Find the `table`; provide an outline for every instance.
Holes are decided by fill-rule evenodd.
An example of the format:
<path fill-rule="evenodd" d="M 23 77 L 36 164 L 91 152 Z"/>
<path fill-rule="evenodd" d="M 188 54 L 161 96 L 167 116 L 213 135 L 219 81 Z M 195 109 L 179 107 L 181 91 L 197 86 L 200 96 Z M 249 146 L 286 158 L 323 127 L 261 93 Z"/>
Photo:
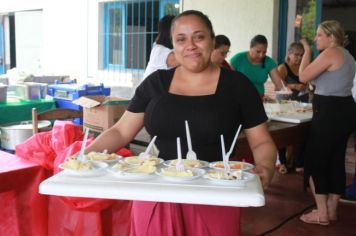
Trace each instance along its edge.
<path fill-rule="evenodd" d="M 299 123 L 298 124 L 294 123 L 290 123 L 274 121 L 270 121 L 268 124 L 268 128 L 271 135 L 278 149 L 285 147 L 289 145 L 295 145 L 306 139 L 311 122 Z M 244 134 L 241 134 L 239 137 L 236 145 L 235 154 L 236 157 L 252 156 L 251 150 L 249 146 L 246 138 Z"/>
<path fill-rule="evenodd" d="M 63 196 L 92 197 L 97 198 L 116 199 L 137 200 L 163 202 L 169 202 L 195 204 L 247 207 L 254 206 L 263 206 L 265 203 L 264 194 L 261 186 L 260 179 L 256 176 L 243 187 L 209 184 L 209 181 L 201 178 L 196 180 L 181 182 L 170 182 L 163 179 L 162 177 L 154 175 L 146 180 L 122 180 L 115 177 L 110 173 L 101 176 L 91 177 L 80 177 L 67 175 L 64 171 L 51 177 L 40 184 L 40 193 L 45 194 Z M 223 194 L 224 200 L 220 199 Z"/>
<path fill-rule="evenodd" d="M 38 189 L 40 183 L 51 175 L 51 171 L 49 171 L 39 165 L 0 150 L 0 235 L 28 235 L 45 236 L 82 235 L 100 236 L 113 235 L 129 235 L 130 223 L 130 214 L 131 202 L 115 201 L 109 206 L 104 209 L 97 208 L 89 210 L 85 209 L 77 210 L 57 196 L 50 196 L 39 194 Z"/>
<path fill-rule="evenodd" d="M 47 171 L 38 165 L 17 157 L 8 153 L 0 151 L 0 207 L 1 211 L 0 218 L 0 235 L 47 235 L 47 201 L 48 197 L 38 193 L 38 184 L 49 176 Z"/>
<path fill-rule="evenodd" d="M 0 125 L 8 123 L 21 121 L 30 120 L 32 119 L 32 108 L 37 108 L 37 112 L 41 112 L 55 108 L 55 103 L 53 99 L 45 99 L 25 101 L 21 101 L 17 99 L 9 98 L 7 99 L 9 100 L 5 103 L 0 103 Z"/>

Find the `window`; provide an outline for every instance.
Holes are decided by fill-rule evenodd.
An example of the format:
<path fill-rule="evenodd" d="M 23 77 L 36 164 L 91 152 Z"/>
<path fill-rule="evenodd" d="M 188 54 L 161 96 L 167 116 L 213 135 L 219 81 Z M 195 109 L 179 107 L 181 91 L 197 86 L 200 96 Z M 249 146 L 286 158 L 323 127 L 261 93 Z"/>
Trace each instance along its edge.
<path fill-rule="evenodd" d="M 176 15 L 179 13 L 179 0 L 163 0 L 159 1 L 145 0 L 139 0 L 137 1 L 120 1 L 103 3 L 103 13 L 103 37 L 102 41 L 104 45 L 99 48 L 103 48 L 103 69 L 110 70 L 136 69 L 140 70 L 144 70 L 148 61 L 152 45 L 157 34 L 157 25 L 160 18 L 167 14 Z"/>
<path fill-rule="evenodd" d="M 286 49 L 290 43 L 297 41 L 302 37 L 307 38 L 309 42 L 312 42 L 314 37 L 317 26 L 320 22 L 321 0 L 306 0 L 288 1 L 280 0 L 279 23 L 278 63 L 283 63 L 286 53 Z M 297 16 L 301 17 L 301 23 L 300 28 L 296 28 L 294 24 Z"/>

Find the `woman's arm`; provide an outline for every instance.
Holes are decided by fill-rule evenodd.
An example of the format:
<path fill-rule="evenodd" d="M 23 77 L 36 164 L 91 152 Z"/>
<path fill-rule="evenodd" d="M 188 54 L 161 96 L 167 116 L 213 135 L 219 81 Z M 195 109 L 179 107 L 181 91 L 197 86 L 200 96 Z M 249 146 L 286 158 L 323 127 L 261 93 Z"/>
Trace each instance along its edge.
<path fill-rule="evenodd" d="M 299 70 L 299 77 L 300 81 L 305 83 L 313 80 L 323 72 L 330 70 L 334 70 L 340 67 L 343 62 L 343 56 L 342 51 L 335 47 L 330 47 L 325 49 L 315 60 L 311 62 L 312 50 L 306 39 L 302 39 L 299 41 L 303 44 L 305 51 L 301 63 Z"/>
<path fill-rule="evenodd" d="M 98 136 L 86 149 L 86 153 L 93 151 L 101 152 L 106 149 L 110 153 L 117 152 L 118 148 L 126 146 L 136 135 L 140 130 L 143 126 L 144 118 L 144 113 L 134 113 L 126 111 L 121 118 L 115 125 Z"/>
<path fill-rule="evenodd" d="M 272 69 L 269 73 L 271 79 L 275 86 L 276 91 L 277 90 L 280 90 L 284 88 L 283 84 L 283 80 L 277 69 L 278 68 L 273 68 L 275 69 Z"/>
<path fill-rule="evenodd" d="M 281 77 L 281 80 L 282 78 L 285 82 L 285 78 L 287 77 L 288 72 L 285 65 L 284 64 L 280 64 L 277 68 L 278 71 Z"/>
<path fill-rule="evenodd" d="M 267 125 L 268 124 L 264 123 L 249 129 L 245 129 L 244 131 L 248 141 L 254 157 L 256 169 L 256 173 L 261 177 L 262 184 L 265 189 L 271 181 L 274 174 L 275 169 L 275 165 L 277 154 L 277 150 L 272 138 L 268 131 Z"/>

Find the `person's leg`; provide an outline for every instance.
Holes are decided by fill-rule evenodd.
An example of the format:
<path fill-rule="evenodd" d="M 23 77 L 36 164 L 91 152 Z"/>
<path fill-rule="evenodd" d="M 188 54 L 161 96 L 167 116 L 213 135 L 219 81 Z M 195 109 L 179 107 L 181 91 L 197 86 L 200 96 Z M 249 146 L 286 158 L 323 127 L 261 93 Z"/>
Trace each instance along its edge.
<path fill-rule="evenodd" d="M 286 159 L 286 151 L 287 149 L 286 148 L 282 148 L 278 150 L 278 154 L 279 160 L 280 163 L 278 169 L 279 167 L 278 171 L 282 174 L 286 174 L 288 171 L 286 165 L 287 160 Z"/>
<path fill-rule="evenodd" d="M 306 145 L 306 144 L 304 141 L 303 143 L 295 145 L 294 150 L 294 158 L 293 165 L 295 168 L 296 172 L 302 172 L 304 169 L 304 152 Z"/>
<path fill-rule="evenodd" d="M 315 189 L 314 183 L 311 177 L 310 176 L 309 183 L 310 187 L 314 196 L 317 208 L 317 209 L 310 212 L 306 214 L 303 214 L 300 218 L 303 222 L 311 224 L 328 225 L 329 223 L 328 210 L 327 205 L 328 199 L 328 195 L 324 194 L 316 194 Z"/>
<path fill-rule="evenodd" d="M 338 220 L 337 219 L 337 212 L 338 204 L 340 197 L 340 195 L 336 194 L 329 194 L 327 200 L 327 208 L 329 220 L 334 221 Z"/>

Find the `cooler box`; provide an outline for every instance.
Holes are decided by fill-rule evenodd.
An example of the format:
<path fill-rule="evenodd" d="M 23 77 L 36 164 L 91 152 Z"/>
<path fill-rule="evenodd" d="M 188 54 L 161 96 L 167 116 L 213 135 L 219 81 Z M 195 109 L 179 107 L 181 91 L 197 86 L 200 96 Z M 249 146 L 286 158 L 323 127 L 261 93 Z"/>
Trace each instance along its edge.
<path fill-rule="evenodd" d="M 102 83 L 99 85 L 90 85 L 86 84 L 82 85 L 78 84 L 70 83 L 68 84 L 54 84 L 48 86 L 48 94 L 53 97 L 55 101 L 58 108 L 65 108 L 77 110 L 82 110 L 82 107 L 71 102 L 83 96 L 96 96 L 100 95 L 109 96 L 111 91 L 110 88 L 106 88 Z M 79 119 L 74 122 L 78 124 L 83 124 L 82 119 Z"/>

